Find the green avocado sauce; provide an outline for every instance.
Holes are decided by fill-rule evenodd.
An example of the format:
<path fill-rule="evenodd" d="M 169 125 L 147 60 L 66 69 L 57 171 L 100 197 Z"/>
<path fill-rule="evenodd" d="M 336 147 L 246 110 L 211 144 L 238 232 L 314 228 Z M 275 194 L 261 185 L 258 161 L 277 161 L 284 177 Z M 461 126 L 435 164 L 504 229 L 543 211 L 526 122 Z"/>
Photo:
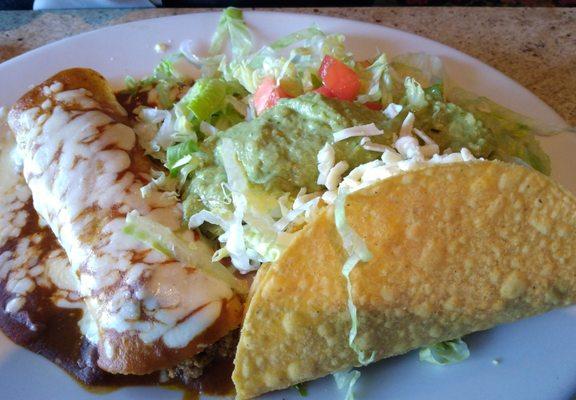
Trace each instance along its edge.
<path fill-rule="evenodd" d="M 242 122 L 205 140 L 201 145 L 198 153 L 199 167 L 194 171 L 185 188 L 184 199 L 184 217 L 188 218 L 204 208 L 222 215 L 232 210 L 226 175 L 220 155 L 222 138 L 231 139 L 234 144 L 237 159 L 243 169 L 249 184 L 248 200 L 252 206 L 263 211 L 273 209 L 277 204 L 277 199 L 285 193 L 295 194 L 303 187 L 308 193 L 320 190 L 316 182 L 318 177 L 317 154 L 326 143 L 333 145 L 337 161 L 346 160 L 350 169 L 380 157 L 380 153 L 365 150 L 360 144 L 360 137 L 355 137 L 334 143 L 333 133 L 349 127 L 373 123 L 380 129 L 384 131 L 383 135 L 371 137 L 372 142 L 391 145 L 408 112 L 412 111 L 415 115 L 415 127 L 429 135 L 439 146 L 441 151 L 448 149 L 458 151 L 465 146 L 477 157 L 514 162 L 523 162 L 546 174 L 550 173 L 550 161 L 528 128 L 478 111 L 470 112 L 462 107 L 445 101 L 441 89 L 432 86 L 426 89 L 416 103 L 403 99 L 404 110 L 393 119 L 389 121 L 382 112 L 372 110 L 360 104 L 327 98 L 315 93 L 308 93 L 297 98 L 281 100 L 279 104 L 250 121 Z"/>
<path fill-rule="evenodd" d="M 333 144 L 337 161 L 345 160 L 351 168 L 378 158 L 380 153 L 365 150 L 359 143 L 361 138 L 351 138 L 334 144 L 333 133 L 352 126 L 374 123 L 378 128 L 383 130 L 386 134 L 372 138 L 374 143 L 391 144 L 394 132 L 398 129 L 400 121 L 389 121 L 381 112 L 368 109 L 362 105 L 350 102 L 328 99 L 316 93 L 310 93 L 293 99 L 283 100 L 277 105 L 251 121 L 241 123 L 206 140 L 200 149 L 212 155 L 211 160 L 196 171 L 188 186 L 185 203 L 185 213 L 187 217 L 204 208 L 216 211 L 225 210 L 230 202 L 225 189 L 226 177 L 219 155 L 221 138 L 230 138 L 235 145 L 236 157 L 243 168 L 252 190 L 268 197 L 278 198 L 282 193 L 296 194 L 303 187 L 310 193 L 320 189 L 316 182 L 318 177 L 317 154 L 326 143 Z"/>

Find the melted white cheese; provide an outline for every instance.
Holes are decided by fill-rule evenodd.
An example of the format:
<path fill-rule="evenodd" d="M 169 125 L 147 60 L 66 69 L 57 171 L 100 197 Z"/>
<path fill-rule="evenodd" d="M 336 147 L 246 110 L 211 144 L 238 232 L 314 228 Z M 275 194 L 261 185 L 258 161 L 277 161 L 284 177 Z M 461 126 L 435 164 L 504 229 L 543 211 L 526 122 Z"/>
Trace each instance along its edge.
<path fill-rule="evenodd" d="M 165 345 L 182 347 L 214 322 L 221 311 L 203 314 L 198 325 L 180 327 L 178 337 L 186 339 L 174 340 L 175 330 L 186 316 L 190 322 L 197 311 L 231 297 L 233 293 L 227 285 L 202 273 L 194 268 L 172 260 L 140 243 L 123 232 L 126 214 L 133 210 L 171 228 L 180 227 L 180 209 L 175 200 L 159 196 L 142 197 L 139 190 L 151 181 L 148 176 L 136 176 L 130 168 L 132 162 L 130 154 L 137 142 L 133 129 L 115 121 L 104 113 L 86 90 L 51 92 L 51 102 L 45 101 L 43 109 L 35 108 L 26 112 L 25 119 L 30 130 L 18 134 L 19 146 L 24 155 L 24 174 L 34 196 L 36 209 L 57 235 L 79 277 L 79 292 L 86 300 L 101 331 L 111 330 L 122 333 L 137 334 L 146 344 L 162 338 Z M 54 276 L 61 286 L 69 287 L 76 283 L 55 272 Z M 81 324 L 88 333 L 93 331 L 91 323 L 84 320 Z M 107 354 L 114 354 L 114 349 L 105 348 Z M 25 289 L 28 282 L 24 281 L 21 286 Z"/>
<path fill-rule="evenodd" d="M 5 312 L 16 314 L 25 306 L 27 297 L 31 293 L 38 287 L 53 289 L 52 301 L 57 306 L 65 308 L 86 308 L 78 293 L 78 281 L 72 270 L 65 254 L 61 249 L 54 249 L 46 253 L 41 242 L 52 236 L 40 226 L 38 230 L 22 237 L 21 230 L 30 218 L 38 218 L 35 213 L 31 214 L 25 207 L 31 196 L 30 190 L 26 185 L 21 174 L 21 157 L 5 121 L 0 118 L 0 164 L 3 168 L 0 183 L 0 248 L 11 238 L 19 238 L 17 247 L 0 252 L 0 278 L 5 284 L 5 288 L 12 296 L 5 306 Z M 97 329 L 90 332 L 85 329 L 87 325 L 82 323 L 90 315 L 85 311 L 80 324 L 81 332 L 93 342 L 97 341 Z"/>
<path fill-rule="evenodd" d="M 193 314 L 178 324 L 164 335 L 164 342 L 168 347 L 175 348 L 180 348 L 184 347 L 196 336 L 201 333 L 210 326 L 212 322 L 220 313 L 222 304 L 219 302 L 212 302 L 204 307 L 199 311 Z"/>

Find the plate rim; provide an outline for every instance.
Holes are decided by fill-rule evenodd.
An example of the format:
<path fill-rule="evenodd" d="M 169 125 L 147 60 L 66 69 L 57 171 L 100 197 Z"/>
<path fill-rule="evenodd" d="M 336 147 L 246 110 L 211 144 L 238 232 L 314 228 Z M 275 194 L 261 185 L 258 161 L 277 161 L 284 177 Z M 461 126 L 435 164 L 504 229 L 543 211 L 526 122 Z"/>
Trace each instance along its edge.
<path fill-rule="evenodd" d="M 542 112 L 547 111 L 561 121 L 566 122 L 554 109 L 536 95 L 515 80 L 488 64 L 464 52 L 434 40 L 403 30 L 373 23 L 346 18 L 327 16 L 320 16 L 308 13 L 281 12 L 275 11 L 254 11 L 244 10 L 247 17 L 263 15 L 268 18 L 276 18 L 287 15 L 297 18 L 301 17 L 314 18 L 317 22 L 327 21 L 331 23 L 340 22 L 345 24 L 366 25 L 384 32 L 395 32 L 412 40 L 422 43 L 429 43 L 441 49 L 456 53 L 465 60 L 488 70 L 489 76 L 497 76 L 515 85 L 515 90 L 524 91 L 526 95 L 533 97 L 538 101 L 538 106 L 542 108 Z M 80 40 L 87 36 L 94 35 L 109 34 L 108 32 L 124 28 L 128 25 L 136 26 L 143 23 L 154 21 L 161 23 L 165 20 L 184 19 L 194 16 L 198 18 L 205 16 L 213 17 L 221 12 L 214 12 L 197 12 L 175 15 L 148 18 L 95 29 L 49 43 L 6 61 L 0 65 L 0 74 L 5 66 L 10 67 L 21 62 L 28 62 L 28 58 L 33 58 L 40 54 L 51 51 L 53 47 L 65 45 L 67 41 Z M 6 340 L 13 344 L 8 338 Z M 382 36 L 383 41 L 387 40 Z M 480 75 L 485 76 L 484 72 Z M 374 37 L 382 37 L 380 35 Z"/>
<path fill-rule="evenodd" d="M 375 28 L 385 30 L 406 36 L 418 42 L 432 44 L 450 52 L 456 52 L 464 59 L 488 69 L 491 75 L 495 75 L 512 83 L 526 95 L 536 98 L 542 107 L 561 124 L 569 125 L 565 119 L 552 107 L 537 95 L 524 86 L 515 79 L 507 75 L 491 65 L 465 52 L 435 40 L 407 31 L 371 22 L 357 20 L 350 18 L 314 14 L 306 12 L 302 13 L 264 10 L 253 10 L 241 8 L 247 18 L 252 16 L 261 17 L 266 16 L 276 18 L 287 15 L 294 18 L 305 17 L 335 22 L 340 21 L 354 24 L 365 25 Z M 220 15 L 221 11 L 203 11 L 199 12 L 189 12 L 182 14 L 146 18 L 98 28 L 67 37 L 48 43 L 0 63 L 0 75 L 3 69 L 12 66 L 44 52 L 49 52 L 52 48 L 63 45 L 68 41 L 80 40 L 87 37 L 126 28 L 153 21 L 160 23 L 167 20 L 189 18 L 193 16 L 199 18 L 203 16 L 214 17 Z"/>

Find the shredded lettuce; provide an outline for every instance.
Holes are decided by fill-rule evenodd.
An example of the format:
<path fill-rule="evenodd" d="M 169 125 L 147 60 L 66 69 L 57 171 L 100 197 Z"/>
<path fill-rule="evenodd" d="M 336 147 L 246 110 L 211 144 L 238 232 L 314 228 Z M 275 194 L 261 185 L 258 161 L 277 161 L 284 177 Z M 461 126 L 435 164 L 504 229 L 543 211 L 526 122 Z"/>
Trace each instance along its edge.
<path fill-rule="evenodd" d="M 345 212 L 345 207 L 347 195 L 346 191 L 339 194 L 339 195 L 335 203 L 335 222 L 337 230 L 341 237 L 344 247 L 349 255 L 355 255 L 359 261 L 367 262 L 373 257 L 365 242 L 351 226 L 347 223 Z"/>
<path fill-rule="evenodd" d="M 195 42 L 191 40 L 186 40 L 179 45 L 180 54 L 194 66 L 200 70 L 200 77 L 207 78 L 217 77 L 220 65 L 225 62 L 225 58 L 223 54 L 219 54 L 210 56 L 202 57 L 195 52 Z"/>
<path fill-rule="evenodd" d="M 206 137 L 215 135 L 218 131 L 223 130 L 244 120 L 243 116 L 237 110 L 239 101 L 234 96 L 245 96 L 245 90 L 236 82 L 226 82 L 217 78 L 204 78 L 198 80 L 180 101 L 170 111 L 150 108 L 142 108 L 139 113 L 140 122 L 136 127 L 140 142 L 148 154 L 164 162 L 172 177 L 178 176 L 180 180 L 180 186 L 183 187 L 190 173 L 203 164 L 206 157 L 199 152 L 198 143 Z"/>
<path fill-rule="evenodd" d="M 317 206 L 320 200 L 320 197 L 316 197 L 294 209 L 290 211 L 284 216 L 273 224 L 277 231 L 283 231 L 292 223 L 296 220 L 303 214 L 307 211 Z"/>
<path fill-rule="evenodd" d="M 263 232 L 250 226 L 249 228 L 245 228 L 244 237 L 247 248 L 257 253 L 258 254 L 253 254 L 252 258 L 257 259 L 261 262 L 274 262 L 279 258 L 285 247 L 279 244 L 276 239 L 276 235 L 268 232 Z"/>
<path fill-rule="evenodd" d="M 433 55 L 422 53 L 406 53 L 394 57 L 391 64 L 399 79 L 411 77 L 425 87 L 444 84 L 445 78 L 445 72 L 442 60 L 438 57 Z"/>
<path fill-rule="evenodd" d="M 171 90 L 178 85 L 185 85 L 188 79 L 175 68 L 175 62 L 181 58 L 181 54 L 173 54 L 163 59 L 155 68 L 151 76 L 138 80 L 130 76 L 125 77 L 126 91 L 132 95 L 142 91 L 146 91 L 155 89 L 158 96 L 158 100 L 161 107 L 168 110 L 173 104 L 175 99 L 175 95 Z"/>
<path fill-rule="evenodd" d="M 192 229 L 199 227 L 205 222 L 216 225 L 225 226 L 226 222 L 220 216 L 206 210 L 201 210 L 201 211 L 191 216 L 188 221 L 188 227 Z"/>
<path fill-rule="evenodd" d="M 244 20 L 242 10 L 230 7 L 223 10 L 215 33 L 212 39 L 211 45 L 209 50 L 211 54 L 216 54 L 221 53 L 226 43 L 229 41 L 232 53 L 236 57 L 242 56 L 248 53 L 252 47 L 252 40 L 250 32 Z"/>
<path fill-rule="evenodd" d="M 354 400 L 354 395 L 353 390 L 356 383 L 360 377 L 361 374 L 358 370 L 351 369 L 343 371 L 337 372 L 333 374 L 336 384 L 339 390 L 346 390 L 345 400 Z"/>
<path fill-rule="evenodd" d="M 198 151 L 198 147 L 197 142 L 193 140 L 190 140 L 185 142 L 173 145 L 167 148 L 166 155 L 166 161 L 165 165 L 170 172 L 170 176 L 177 176 L 179 171 L 187 164 L 192 160 L 191 154 Z"/>
<path fill-rule="evenodd" d="M 174 85 L 183 81 L 183 77 L 178 71 L 175 67 L 174 62 L 177 59 L 173 56 L 168 58 L 163 59 L 155 68 L 152 75 L 154 79 L 160 82 L 165 82 L 168 84 Z"/>
<path fill-rule="evenodd" d="M 355 63 L 351 53 L 346 50 L 343 35 L 327 35 L 315 26 L 293 33 L 270 44 L 253 53 L 234 58 L 229 62 L 222 62 L 218 68 L 225 80 L 238 80 L 250 93 L 254 93 L 264 78 L 272 77 L 292 96 L 297 96 L 315 88 L 319 86 L 320 82 L 317 75 L 318 70 L 325 55 L 330 55 L 344 62 L 353 67 Z"/>
<path fill-rule="evenodd" d="M 257 269 L 258 265 L 251 263 L 247 254 L 244 233 L 243 219 L 247 208 L 247 202 L 245 192 L 247 189 L 247 180 L 243 172 L 243 169 L 237 159 L 234 144 L 231 139 L 223 139 L 220 148 L 220 156 L 222 160 L 228 181 L 228 185 L 232 195 L 232 202 L 235 208 L 230 226 L 227 232 L 226 249 L 229 253 L 233 264 L 238 270 L 244 273 Z"/>
<path fill-rule="evenodd" d="M 212 251 L 204 241 L 200 240 L 190 242 L 183 239 L 175 232 L 163 225 L 146 217 L 140 216 L 137 211 L 131 211 L 126 218 L 126 224 L 123 231 L 129 235 L 159 251 L 167 256 L 195 267 L 207 274 L 226 283 L 239 294 L 247 294 L 248 290 L 247 283 L 236 278 L 233 273 L 220 263 L 212 262 L 210 255 Z"/>
<path fill-rule="evenodd" d="M 135 127 L 135 131 L 138 137 L 139 143 L 144 149 L 146 153 L 160 159 L 165 158 L 162 153 L 173 141 L 172 136 L 174 132 L 174 121 L 173 112 L 156 108 L 148 108 L 142 107 L 138 114 L 139 123 Z"/>
<path fill-rule="evenodd" d="M 404 82 L 405 90 L 405 98 L 406 104 L 409 110 L 415 112 L 423 109 L 428 106 L 428 102 L 426 98 L 425 93 L 421 85 L 415 79 L 411 77 L 407 77 Z"/>
<path fill-rule="evenodd" d="M 226 83 L 220 79 L 212 78 L 203 78 L 198 80 L 178 104 L 178 106 L 186 116 L 191 115 L 199 121 L 208 121 L 214 113 L 222 110 L 226 104 L 225 100 L 226 92 Z"/>
<path fill-rule="evenodd" d="M 305 383 L 300 383 L 295 385 L 294 386 L 294 387 L 298 392 L 301 397 L 305 397 L 308 395 L 308 391 Z"/>
<path fill-rule="evenodd" d="M 386 55 L 382 52 L 374 61 L 371 65 L 366 68 L 364 72 L 367 89 L 364 94 L 363 94 L 358 97 L 358 101 L 362 103 L 371 102 L 380 102 L 385 105 L 393 102 L 394 82 L 392 75 L 392 71 L 388 63 Z"/>
<path fill-rule="evenodd" d="M 357 353 L 360 364 L 365 365 L 374 361 L 376 353 L 372 352 L 370 356 L 367 356 L 364 351 L 359 348 L 355 342 L 357 334 L 358 328 L 357 309 L 353 300 L 353 289 L 350 274 L 360 261 L 367 262 L 372 258 L 372 255 L 363 239 L 350 227 L 346 220 L 345 208 L 347 193 L 344 191 L 337 196 L 335 203 L 335 222 L 337 230 L 342 240 L 345 249 L 349 256 L 342 269 L 342 273 L 346 280 L 348 297 L 347 304 L 351 319 L 351 328 L 349 334 L 349 346 Z"/>
<path fill-rule="evenodd" d="M 177 197 L 177 185 L 178 181 L 161 171 L 151 170 L 152 179 L 147 185 L 143 186 L 140 190 L 142 198 L 147 198 L 151 197 L 154 191 L 160 191 L 164 196 Z"/>
<path fill-rule="evenodd" d="M 181 142 L 193 139 L 202 139 L 212 135 L 218 131 L 226 129 L 244 120 L 241 110 L 241 101 L 234 96 L 245 96 L 246 92 L 236 81 L 225 81 L 219 78 L 200 78 L 174 107 L 174 124 L 170 138 L 174 142 Z"/>
<path fill-rule="evenodd" d="M 274 50 L 280 50 L 286 48 L 295 44 L 302 41 L 311 39 L 315 37 L 324 35 L 324 33 L 320 30 L 318 26 L 314 25 L 314 26 L 297 31 L 287 35 L 271 43 L 269 47 Z"/>
<path fill-rule="evenodd" d="M 427 347 L 422 348 L 419 353 L 419 360 L 426 362 L 439 365 L 447 365 L 457 363 L 466 360 L 470 355 L 469 349 L 466 343 L 461 338 L 443 342 Z"/>
<path fill-rule="evenodd" d="M 201 133 L 206 137 L 212 136 L 218 133 L 219 131 L 216 127 L 205 121 L 201 121 L 199 128 Z"/>

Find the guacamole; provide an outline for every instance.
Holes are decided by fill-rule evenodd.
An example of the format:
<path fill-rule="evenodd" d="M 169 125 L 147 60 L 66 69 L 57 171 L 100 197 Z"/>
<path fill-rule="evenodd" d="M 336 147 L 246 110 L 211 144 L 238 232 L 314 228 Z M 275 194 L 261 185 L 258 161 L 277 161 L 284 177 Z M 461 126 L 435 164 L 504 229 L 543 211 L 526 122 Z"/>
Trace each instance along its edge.
<path fill-rule="evenodd" d="M 213 155 L 212 160 L 196 171 L 188 186 L 185 202 L 186 217 L 205 208 L 214 211 L 220 211 L 227 208 L 230 202 L 225 190 L 226 177 L 219 155 L 221 138 L 231 138 L 235 146 L 236 156 L 243 168 L 254 196 L 265 202 L 268 197 L 274 201 L 284 193 L 296 194 L 301 188 L 306 188 L 307 192 L 312 192 L 322 189 L 316 182 L 318 177 L 317 154 L 326 143 L 333 143 L 333 133 L 349 127 L 373 123 L 386 134 L 372 138 L 374 143 L 391 144 L 401 121 L 389 121 L 381 112 L 372 110 L 360 104 L 345 101 L 329 99 L 315 93 L 309 93 L 297 98 L 284 100 L 255 119 L 238 124 L 209 138 L 203 144 L 200 150 Z M 351 168 L 378 158 L 380 153 L 365 150 L 359 143 L 361 138 L 352 138 L 334 144 L 334 148 L 337 160 L 345 160 Z"/>
<path fill-rule="evenodd" d="M 414 110 L 416 117 L 415 126 L 425 132 L 443 149 L 449 148 L 456 152 L 464 147 L 468 148 L 475 156 L 487 159 L 496 159 L 508 162 L 516 162 L 521 161 L 549 176 L 551 169 L 550 160 L 548 156 L 541 148 L 530 127 L 519 121 L 512 120 L 495 112 L 488 112 L 470 104 L 459 105 L 449 102 L 427 90 L 426 102 L 422 109 Z"/>
<path fill-rule="evenodd" d="M 201 145 L 198 154 L 201 161 L 186 185 L 184 200 L 184 212 L 186 218 L 204 209 L 221 214 L 232 210 L 230 195 L 227 188 L 227 177 L 222 165 L 221 150 L 222 138 L 231 139 L 234 145 L 238 162 L 242 166 L 249 185 L 248 200 L 251 206 L 263 211 L 268 211 L 276 207 L 278 198 L 285 193 L 295 195 L 303 187 L 309 193 L 323 189 L 316 183 L 318 177 L 317 156 L 320 149 L 327 143 L 333 145 L 336 161 L 346 160 L 350 169 L 380 157 L 380 153 L 366 150 L 360 145 L 360 138 L 354 137 L 334 144 L 333 133 L 354 126 L 373 123 L 385 133 L 371 138 L 373 142 L 388 145 L 392 144 L 408 112 L 412 111 L 415 115 L 415 127 L 426 133 L 439 145 L 441 152 L 447 149 L 458 151 L 464 147 L 468 148 L 475 156 L 512 162 L 520 160 L 544 173 L 549 173 L 550 167 L 548 158 L 532 135 L 518 127 L 498 125 L 481 113 L 473 113 L 457 105 L 445 101 L 440 92 L 428 89 L 420 98 L 416 108 L 408 101 L 403 101 L 404 109 L 393 120 L 388 120 L 382 112 L 372 110 L 361 104 L 327 98 L 315 93 L 308 93 L 296 98 L 280 100 L 279 104 L 250 121 L 243 122 L 207 138 Z"/>

